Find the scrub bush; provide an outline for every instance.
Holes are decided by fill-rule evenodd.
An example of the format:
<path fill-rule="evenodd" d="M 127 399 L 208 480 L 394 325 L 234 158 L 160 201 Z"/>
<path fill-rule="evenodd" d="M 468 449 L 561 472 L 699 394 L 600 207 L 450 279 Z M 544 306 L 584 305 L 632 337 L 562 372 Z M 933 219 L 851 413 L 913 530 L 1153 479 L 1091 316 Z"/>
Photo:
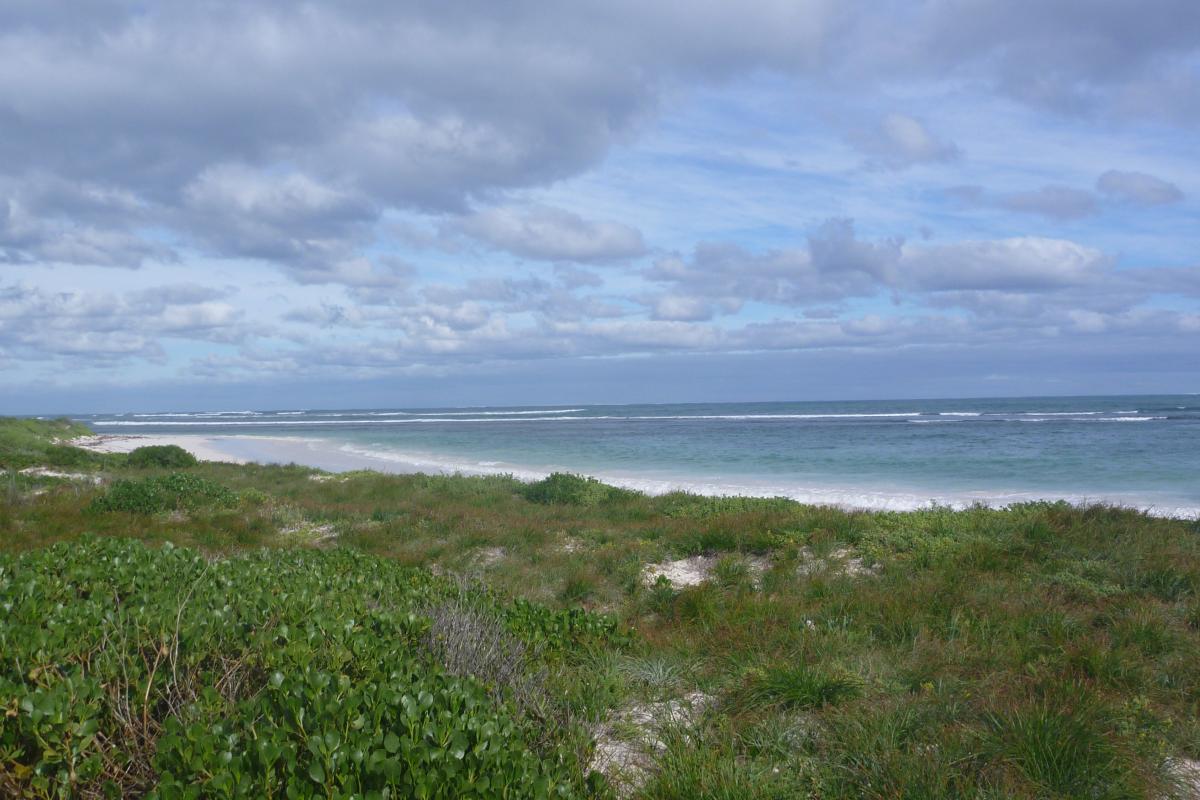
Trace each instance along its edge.
<path fill-rule="evenodd" d="M 530 745 L 534 724 L 509 701 L 490 693 L 464 658 L 447 668 L 435 657 L 461 624 L 448 617 L 466 607 L 457 588 L 429 573 L 342 549 L 264 551 L 211 562 L 197 552 L 168 545 L 158 549 L 121 539 L 86 539 L 12 557 L 0 556 L 0 783 L 0 795 L 41 797 L 146 796 L 153 798 L 233 797 L 388 797 L 459 798 L 578 797 L 585 785 L 575 751 L 552 739 Z M 495 629 L 494 615 L 479 612 L 474 624 L 492 626 L 488 635 L 510 650 L 500 659 L 485 659 L 487 679 L 519 684 L 520 656 L 528 646 Z M 519 611 L 512 621 L 541 619 L 540 631 L 570 633 L 577 625 L 547 622 L 560 616 Z M 422 609 L 440 609 L 435 633 Z M 480 595 L 477 608 L 487 608 L 492 598 Z M 430 634 L 444 639 L 431 653 Z"/>
<path fill-rule="evenodd" d="M 128 466 L 136 468 L 157 468 L 177 469 L 195 466 L 198 462 L 192 454 L 177 445 L 155 445 L 140 447 L 135 449 L 129 453 L 126 462 Z"/>
<path fill-rule="evenodd" d="M 557 504 L 590 507 L 635 495 L 631 492 L 605 484 L 594 478 L 566 473 L 553 473 L 544 479 L 527 485 L 523 488 L 522 495 L 529 501 L 542 504 Z"/>
<path fill-rule="evenodd" d="M 149 477 L 137 480 L 118 480 L 109 487 L 106 492 L 93 500 L 89 509 L 98 512 L 124 512 L 146 514 L 180 510 L 193 510 L 203 508 L 233 508 L 237 503 L 238 497 L 235 492 L 211 480 L 184 473 L 174 473 L 164 476 Z"/>

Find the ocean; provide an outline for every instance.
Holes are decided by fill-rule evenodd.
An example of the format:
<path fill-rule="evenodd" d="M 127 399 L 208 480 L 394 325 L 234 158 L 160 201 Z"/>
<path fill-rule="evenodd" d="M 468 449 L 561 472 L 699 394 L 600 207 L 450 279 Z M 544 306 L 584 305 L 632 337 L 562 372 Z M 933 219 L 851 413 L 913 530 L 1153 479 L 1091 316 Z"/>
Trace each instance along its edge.
<path fill-rule="evenodd" d="M 533 480 L 554 471 L 576 472 L 652 493 L 681 489 L 700 493 L 778 496 L 855 508 L 905 510 L 936 504 L 959 507 L 979 503 L 997 506 L 1037 499 L 1117 503 L 1171 516 L 1200 517 L 1200 396 L 1059 397 L 989 399 L 626 405 L 340 410 L 250 410 L 77 415 L 103 434 L 192 434 L 215 438 L 223 452 L 258 461 L 292 461 L 335 470 L 365 467 L 397 472 L 506 473 Z"/>

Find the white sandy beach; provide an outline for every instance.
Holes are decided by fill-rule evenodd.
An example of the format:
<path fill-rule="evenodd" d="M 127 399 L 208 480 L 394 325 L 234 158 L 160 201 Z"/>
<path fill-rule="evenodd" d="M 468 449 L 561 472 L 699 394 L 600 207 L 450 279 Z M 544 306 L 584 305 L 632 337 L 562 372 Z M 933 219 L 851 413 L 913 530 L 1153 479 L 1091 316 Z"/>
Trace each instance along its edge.
<path fill-rule="evenodd" d="M 242 464 L 247 463 L 250 459 L 238 456 L 221 447 L 222 437 L 192 435 L 98 435 L 72 442 L 75 446 L 101 453 L 127 453 L 139 447 L 158 445 L 176 445 L 186 450 L 200 460 Z"/>

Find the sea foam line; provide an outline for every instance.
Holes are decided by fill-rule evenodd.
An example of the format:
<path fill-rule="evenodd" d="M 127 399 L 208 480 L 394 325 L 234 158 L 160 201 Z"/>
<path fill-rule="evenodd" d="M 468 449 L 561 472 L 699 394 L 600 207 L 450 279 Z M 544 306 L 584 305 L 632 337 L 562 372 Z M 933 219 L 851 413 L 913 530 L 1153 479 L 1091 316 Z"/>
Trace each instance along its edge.
<path fill-rule="evenodd" d="M 286 426 L 309 425 L 372 425 L 477 423 L 582 421 L 692 421 L 730 420 L 741 421 L 755 420 L 879 418 L 909 418 L 922 416 L 920 412 L 849 414 L 752 414 L 730 415 L 618 415 L 523 417 L 457 417 L 453 418 L 416 416 L 402 419 L 335 419 L 273 420 L 269 419 L 241 420 L 149 421 L 145 422 L 92 420 L 93 424 L 104 426 L 143 427 L 174 426 Z"/>
<path fill-rule="evenodd" d="M 1000 508 L 1015 503 L 1043 500 L 1065 500 L 1074 504 L 1108 502 L 1139 509 L 1154 516 L 1192 519 L 1200 517 L 1200 506 L 1165 506 L 1130 497 L 1079 494 L 1051 495 L 1028 491 L 990 491 L 947 494 L 925 493 L 917 489 L 872 490 L 868 487 L 811 486 L 799 481 L 795 483 L 738 482 L 694 476 L 638 477 L 599 470 L 586 473 L 611 485 L 656 495 L 677 491 L 713 496 L 785 497 L 803 503 L 880 511 L 912 511 L 939 505 L 963 510 L 977 504 Z M 418 470 L 436 470 L 446 474 L 485 475 L 509 475 L 524 481 L 540 480 L 555 471 L 576 471 L 566 467 L 528 466 L 492 461 L 457 459 L 426 453 L 419 454 L 345 444 L 337 448 L 342 452 L 379 462 L 390 463 Z"/>

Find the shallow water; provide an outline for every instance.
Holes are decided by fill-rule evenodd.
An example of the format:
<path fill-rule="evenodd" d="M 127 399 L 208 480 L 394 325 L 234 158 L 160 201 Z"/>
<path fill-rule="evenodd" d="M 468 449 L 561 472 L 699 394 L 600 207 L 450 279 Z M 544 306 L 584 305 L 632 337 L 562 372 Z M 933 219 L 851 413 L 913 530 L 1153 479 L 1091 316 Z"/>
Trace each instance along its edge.
<path fill-rule="evenodd" d="M 515 474 L 533 478 L 557 470 L 575 471 L 655 492 L 681 487 L 709 493 L 771 494 L 856 507 L 906 509 L 937 502 L 958 505 L 981 502 L 997 505 L 1038 498 L 1115 502 L 1182 516 L 1200 515 L 1200 396 L 1168 396 L 653 405 L 496 408 L 242 411 L 79 416 L 101 433 L 166 433 L 257 437 L 227 440 L 256 460 L 293 460 L 338 469 L 367 465 L 383 469 Z M 303 437 L 304 445 L 266 442 L 263 437 Z"/>

